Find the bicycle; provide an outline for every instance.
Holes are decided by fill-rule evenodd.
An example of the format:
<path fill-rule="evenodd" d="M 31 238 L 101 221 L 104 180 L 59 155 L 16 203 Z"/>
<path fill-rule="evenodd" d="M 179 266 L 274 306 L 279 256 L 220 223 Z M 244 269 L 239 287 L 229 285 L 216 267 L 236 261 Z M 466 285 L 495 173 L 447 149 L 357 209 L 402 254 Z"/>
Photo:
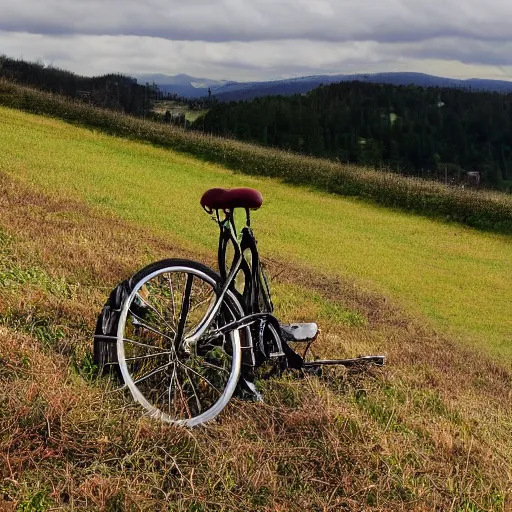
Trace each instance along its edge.
<path fill-rule="evenodd" d="M 204 210 L 215 218 L 220 230 L 218 252 L 219 274 L 201 263 L 184 259 L 165 259 L 145 267 L 113 290 L 98 319 L 94 340 L 94 361 L 100 368 L 113 370 L 151 417 L 173 424 L 192 427 L 213 419 L 222 411 L 234 394 L 257 400 L 262 399 L 254 384 L 255 372 L 269 362 L 279 371 L 294 369 L 302 373 L 308 371 L 319 372 L 324 365 L 357 366 L 363 364 L 384 365 L 385 356 L 367 356 L 350 359 L 306 361 L 306 356 L 318 333 L 317 323 L 283 324 L 274 316 L 269 285 L 259 258 L 256 239 L 251 227 L 250 211 L 261 207 L 264 197 L 256 190 L 247 188 L 225 189 L 215 188 L 204 192 L 200 202 Z M 237 233 L 234 212 L 238 208 L 245 209 L 245 226 Z M 302 356 L 290 347 L 290 343 L 306 343 Z M 230 265 L 227 255 L 230 249 L 234 253 Z"/>

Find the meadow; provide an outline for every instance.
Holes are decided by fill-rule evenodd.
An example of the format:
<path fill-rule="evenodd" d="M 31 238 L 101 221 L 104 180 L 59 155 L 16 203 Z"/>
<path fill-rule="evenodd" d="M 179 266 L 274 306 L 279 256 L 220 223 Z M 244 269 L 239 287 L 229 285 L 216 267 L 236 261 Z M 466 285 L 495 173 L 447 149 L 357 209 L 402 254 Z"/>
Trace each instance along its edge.
<path fill-rule="evenodd" d="M 294 187 L 272 179 L 236 174 L 226 168 L 144 143 L 109 136 L 59 121 L 0 107 L 0 465 L 0 510 L 216 511 L 323 511 L 452 510 L 456 512 L 508 511 L 512 505 L 512 453 L 510 443 L 512 423 L 511 325 L 507 309 L 511 296 L 510 237 L 380 207 L 357 198 L 345 198 L 304 187 Z M 188 257 L 215 265 L 216 226 L 198 204 L 201 193 L 211 186 L 251 186 L 261 190 L 266 200 L 252 221 L 274 290 L 277 313 L 283 320 L 317 320 L 321 328 L 316 353 L 331 357 L 384 351 L 389 365 L 357 375 L 340 370 L 299 380 L 289 374 L 261 383 L 265 404 L 233 401 L 213 424 L 189 432 L 146 419 L 128 396 L 113 392 L 109 383 L 96 377 L 90 354 L 96 317 L 111 288 L 144 264 L 163 257 Z"/>
<path fill-rule="evenodd" d="M 497 356 L 503 356 L 509 365 L 512 360 L 510 304 L 512 300 L 512 244 L 509 236 L 481 232 L 452 223 L 444 223 L 368 204 L 356 199 L 341 198 L 305 188 L 291 187 L 273 180 L 241 176 L 215 165 L 145 144 L 110 137 L 52 120 L 2 109 L 0 121 L 4 134 L 0 142 L 0 150 L 3 155 L 0 171 L 53 194 L 77 199 L 144 226 L 153 233 L 176 240 L 185 247 L 204 253 L 216 249 L 217 229 L 199 205 L 199 198 L 206 189 L 215 186 L 248 186 L 260 189 L 265 197 L 264 207 L 253 216 L 263 255 L 312 268 L 329 276 L 352 279 L 359 285 L 389 297 L 410 312 L 428 318 L 434 326 Z"/>
<path fill-rule="evenodd" d="M 168 111 L 173 115 L 178 116 L 184 114 L 187 121 L 191 123 L 197 120 L 200 116 L 205 114 L 207 111 L 206 109 L 198 110 L 194 110 L 190 109 L 188 105 L 184 103 L 172 100 L 161 100 L 156 102 L 152 111 L 163 116 Z"/>
<path fill-rule="evenodd" d="M 74 102 L 64 98 L 0 80 L 0 105 L 58 118 L 110 134 L 147 142 L 192 155 L 205 161 L 217 163 L 236 171 L 251 175 L 273 177 L 292 184 L 312 186 L 318 189 L 345 196 L 360 197 L 375 203 L 442 219 L 458 222 L 485 230 L 512 234 L 512 199 L 509 195 L 487 191 L 465 190 L 459 187 L 449 187 L 436 182 L 404 177 L 397 174 L 309 157 L 184 130 L 180 128 L 134 118 L 121 113 L 93 107 L 80 102 Z"/>

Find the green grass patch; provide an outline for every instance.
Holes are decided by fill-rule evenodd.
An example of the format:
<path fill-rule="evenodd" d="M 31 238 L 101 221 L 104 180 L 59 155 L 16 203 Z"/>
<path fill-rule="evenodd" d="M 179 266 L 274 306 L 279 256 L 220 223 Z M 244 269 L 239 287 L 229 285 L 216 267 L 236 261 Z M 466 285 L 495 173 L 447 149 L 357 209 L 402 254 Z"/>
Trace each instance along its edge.
<path fill-rule="evenodd" d="M 0 285 L 5 289 L 17 289 L 21 286 L 35 286 L 55 296 L 64 296 L 69 297 L 73 295 L 73 287 L 66 283 L 64 279 L 53 278 L 41 268 L 31 265 L 21 265 L 12 258 L 12 247 L 16 242 L 0 230 Z"/>
<path fill-rule="evenodd" d="M 35 490 L 34 493 L 27 496 L 18 504 L 17 508 L 17 512 L 43 512 L 47 510 L 51 507 L 51 502 L 49 498 L 46 490 Z"/>
<path fill-rule="evenodd" d="M 94 128 L 113 134 L 145 141 L 190 154 L 208 161 L 220 163 L 232 169 L 248 174 L 274 177 L 293 184 L 313 186 L 337 194 L 362 197 L 383 205 L 419 212 L 424 215 L 450 219 L 483 229 L 512 233 L 512 199 L 504 194 L 484 192 L 475 192 L 445 186 L 439 183 L 402 177 L 392 173 L 380 172 L 361 167 L 337 164 L 326 160 L 310 158 L 239 142 L 208 136 L 137 119 L 121 114 L 70 101 L 53 95 L 18 86 L 5 81 L 0 81 L 0 105 L 21 109 L 38 114 L 48 115 Z"/>
<path fill-rule="evenodd" d="M 321 325 L 322 321 L 332 323 L 350 326 L 361 326 L 366 324 L 366 320 L 363 315 L 359 312 L 351 310 L 343 305 L 342 298 L 338 301 L 327 300 L 319 294 L 312 291 L 304 287 L 290 284 L 284 285 L 271 283 L 274 305 L 278 314 L 283 320 L 296 321 L 315 321 Z"/>

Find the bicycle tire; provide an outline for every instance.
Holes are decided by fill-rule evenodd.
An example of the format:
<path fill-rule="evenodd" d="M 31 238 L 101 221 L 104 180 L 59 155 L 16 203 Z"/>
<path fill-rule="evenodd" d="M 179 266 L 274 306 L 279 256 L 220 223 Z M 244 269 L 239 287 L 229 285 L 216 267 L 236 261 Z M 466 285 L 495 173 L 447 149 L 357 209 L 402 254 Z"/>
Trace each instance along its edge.
<path fill-rule="evenodd" d="M 232 397 L 240 376 L 242 356 L 240 333 L 235 330 L 213 341 L 205 333 L 188 353 L 176 340 L 185 339 L 185 330 L 190 334 L 213 305 L 222 287 L 222 281 L 219 275 L 203 264 L 185 259 L 166 259 L 154 263 L 140 270 L 129 281 L 129 294 L 122 302 L 117 326 L 116 343 L 117 361 L 122 378 L 135 400 L 141 404 L 150 416 L 172 424 L 192 427 L 213 419 L 222 411 Z M 213 323 L 218 327 L 244 316 L 244 308 L 233 291 L 228 290 Z M 177 304 L 181 299 L 180 312 L 177 316 Z"/>

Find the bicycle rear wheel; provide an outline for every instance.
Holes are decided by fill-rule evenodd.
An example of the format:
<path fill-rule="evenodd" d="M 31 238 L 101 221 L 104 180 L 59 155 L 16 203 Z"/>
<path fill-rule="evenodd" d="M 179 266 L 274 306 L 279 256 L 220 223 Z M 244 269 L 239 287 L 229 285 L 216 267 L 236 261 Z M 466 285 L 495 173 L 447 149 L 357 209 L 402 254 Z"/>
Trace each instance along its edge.
<path fill-rule="evenodd" d="M 147 410 L 149 415 L 166 422 L 186 426 L 194 426 L 212 419 L 220 413 L 232 397 L 239 378 L 242 360 L 240 335 L 238 329 L 214 338 L 209 335 L 213 329 L 233 321 L 244 315 L 243 307 L 231 291 L 227 292 L 220 310 L 210 327 L 195 345 L 187 345 L 179 342 L 193 334 L 215 304 L 222 285 L 220 276 L 204 265 L 188 260 L 173 259 L 157 262 L 143 269 L 132 278 L 131 293 L 122 305 L 117 332 L 117 357 L 123 380 L 136 400 Z"/>

